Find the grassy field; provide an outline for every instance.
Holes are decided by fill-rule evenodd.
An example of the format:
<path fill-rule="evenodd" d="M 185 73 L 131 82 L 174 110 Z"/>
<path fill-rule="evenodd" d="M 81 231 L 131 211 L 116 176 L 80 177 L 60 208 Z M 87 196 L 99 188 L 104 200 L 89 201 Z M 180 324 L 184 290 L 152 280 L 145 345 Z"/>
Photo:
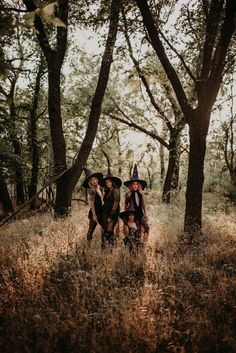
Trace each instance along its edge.
<path fill-rule="evenodd" d="M 236 351 L 236 229 L 235 206 L 226 205 L 225 201 L 215 195 L 204 194 L 204 234 L 191 246 L 181 240 L 184 206 L 184 199 L 177 199 L 171 206 L 160 205 L 158 194 L 152 194 L 153 204 L 149 206 L 150 236 L 143 255 L 136 258 L 130 257 L 123 245 L 121 236 L 114 251 L 101 252 L 99 228 L 96 232 L 91 248 L 86 247 L 85 237 L 87 228 L 87 209 L 84 205 L 74 206 L 71 219 L 55 222 L 50 214 L 40 214 L 24 220 L 19 220 L 0 228 L 0 267 L 0 352 L 69 353 L 154 352 L 159 353 L 232 353 Z"/>

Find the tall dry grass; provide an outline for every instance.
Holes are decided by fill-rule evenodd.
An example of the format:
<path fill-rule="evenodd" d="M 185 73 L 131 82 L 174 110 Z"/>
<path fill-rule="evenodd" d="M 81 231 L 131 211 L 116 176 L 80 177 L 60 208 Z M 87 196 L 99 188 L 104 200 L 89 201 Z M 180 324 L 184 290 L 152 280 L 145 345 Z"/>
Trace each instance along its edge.
<path fill-rule="evenodd" d="M 236 352 L 236 278 L 235 274 L 236 254 L 236 232 L 235 209 L 232 205 L 226 207 L 223 200 L 211 195 L 205 195 L 204 235 L 191 246 L 181 240 L 184 205 L 183 199 L 179 198 L 170 206 L 160 205 L 158 194 L 152 194 L 153 203 L 149 205 L 151 232 L 143 254 L 135 258 L 130 256 L 123 245 L 121 237 L 116 248 L 112 251 L 101 252 L 99 229 L 97 230 L 91 247 L 87 249 L 85 239 L 87 224 L 87 209 L 83 206 L 74 206 L 71 219 L 55 222 L 49 214 L 35 216 L 25 220 L 18 220 L 0 229 L 1 248 L 0 253 L 0 352 L 17 353 L 21 352 L 48 353 L 61 352 L 65 353 L 96 352 L 100 353 L 123 352 L 127 353 L 131 352 L 230 353 Z"/>

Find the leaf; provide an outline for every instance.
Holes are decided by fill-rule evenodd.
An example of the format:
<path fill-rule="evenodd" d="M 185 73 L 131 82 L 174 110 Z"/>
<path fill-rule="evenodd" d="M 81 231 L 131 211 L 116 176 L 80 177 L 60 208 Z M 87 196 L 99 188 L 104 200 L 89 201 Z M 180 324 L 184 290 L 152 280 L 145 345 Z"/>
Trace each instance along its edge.
<path fill-rule="evenodd" d="M 26 26 L 34 26 L 35 12 L 36 11 L 32 11 L 25 15 L 23 17 L 25 21 Z"/>
<path fill-rule="evenodd" d="M 56 8 L 57 8 L 57 4 L 58 3 L 54 2 L 42 8 L 36 8 L 35 11 L 33 11 L 29 13 L 24 16 L 25 22 L 27 26 L 34 26 L 35 15 L 42 17 L 47 23 L 52 24 L 59 27 L 63 27 L 66 28 L 66 26 L 64 22 L 59 18 L 55 16 Z"/>
<path fill-rule="evenodd" d="M 50 24 L 52 24 L 59 27 L 63 27 L 66 28 L 66 26 L 64 22 L 59 19 L 59 18 L 54 16 L 48 17 L 49 16 L 45 17 L 43 15 L 43 17 L 47 23 L 48 22 Z"/>
<path fill-rule="evenodd" d="M 62 27 L 66 27 L 65 23 L 59 19 L 59 18 L 55 16 L 56 8 L 57 8 L 57 4 L 58 3 L 54 2 L 42 8 L 39 14 L 40 16 L 44 18 L 44 19 L 47 23 L 52 24 L 56 26 Z"/>

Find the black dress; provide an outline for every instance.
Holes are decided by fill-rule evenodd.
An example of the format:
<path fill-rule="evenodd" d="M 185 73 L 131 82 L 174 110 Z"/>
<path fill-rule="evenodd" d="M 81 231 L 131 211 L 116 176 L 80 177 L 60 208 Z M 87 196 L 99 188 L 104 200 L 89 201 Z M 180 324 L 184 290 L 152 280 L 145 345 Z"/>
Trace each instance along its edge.
<path fill-rule="evenodd" d="M 90 188 L 89 192 L 90 200 L 94 202 L 94 205 L 95 211 L 99 224 L 103 226 L 103 219 L 102 214 L 103 208 L 102 199 L 98 192 L 97 192 L 95 188 Z M 88 215 L 88 219 L 89 217 L 91 219 L 93 216 L 92 211 L 90 208 Z"/>
<path fill-rule="evenodd" d="M 143 195 L 138 191 L 132 191 L 130 197 L 126 202 L 127 203 L 129 203 L 129 207 L 131 206 L 136 212 L 137 219 L 140 220 L 143 216 L 144 215 L 143 208 Z M 137 201 L 136 199 L 138 199 L 138 203 Z"/>
<path fill-rule="evenodd" d="M 113 188 L 106 193 L 105 193 L 104 197 L 103 212 L 105 218 L 107 218 L 109 217 L 113 219 L 113 221 L 117 221 L 120 211 L 120 192 L 118 188 Z"/>

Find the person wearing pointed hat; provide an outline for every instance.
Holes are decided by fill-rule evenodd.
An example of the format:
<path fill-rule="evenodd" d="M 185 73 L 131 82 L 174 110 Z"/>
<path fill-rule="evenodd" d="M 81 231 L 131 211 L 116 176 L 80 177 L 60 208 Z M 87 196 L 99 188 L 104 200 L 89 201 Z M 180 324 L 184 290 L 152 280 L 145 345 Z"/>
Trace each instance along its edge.
<path fill-rule="evenodd" d="M 143 244 L 142 240 L 141 239 L 142 234 L 141 231 L 141 226 L 137 220 L 137 214 L 134 208 L 131 206 L 130 208 L 125 211 L 121 212 L 119 216 L 123 221 L 124 222 L 123 231 L 124 236 L 125 236 L 123 240 L 124 243 L 128 248 L 130 252 L 135 252 L 141 248 L 142 248 Z"/>
<path fill-rule="evenodd" d="M 135 163 L 132 176 L 130 180 L 124 182 L 124 185 L 128 187 L 129 190 L 126 192 L 125 197 L 125 210 L 129 209 L 131 207 L 135 210 L 136 214 L 137 220 L 139 223 L 144 229 L 145 234 L 145 238 L 147 238 L 149 233 L 149 228 L 148 219 L 146 211 L 146 205 L 145 198 L 143 190 L 147 185 L 146 181 L 143 180 L 139 178 L 137 165 Z"/>
<path fill-rule="evenodd" d="M 99 224 L 103 227 L 104 226 L 103 221 L 102 209 L 103 205 L 103 198 L 102 191 L 99 185 L 99 181 L 103 178 L 103 174 L 101 173 L 92 173 L 89 169 L 85 168 L 84 169 L 85 175 L 85 179 L 83 183 L 83 187 L 89 189 L 89 201 L 90 209 L 88 214 L 89 222 L 89 228 L 87 234 L 87 240 L 89 244 L 90 244 L 92 240 L 93 234 L 97 225 L 98 224 Z"/>
<path fill-rule="evenodd" d="M 102 244 L 102 248 L 104 248 L 105 244 L 109 244 L 114 245 L 115 241 L 114 230 L 116 224 L 118 220 L 120 209 L 120 188 L 123 182 L 119 178 L 112 175 L 109 166 L 108 168 L 108 173 L 106 177 L 102 178 L 99 182 L 100 186 L 104 187 L 104 196 L 103 213 L 104 231 Z"/>

